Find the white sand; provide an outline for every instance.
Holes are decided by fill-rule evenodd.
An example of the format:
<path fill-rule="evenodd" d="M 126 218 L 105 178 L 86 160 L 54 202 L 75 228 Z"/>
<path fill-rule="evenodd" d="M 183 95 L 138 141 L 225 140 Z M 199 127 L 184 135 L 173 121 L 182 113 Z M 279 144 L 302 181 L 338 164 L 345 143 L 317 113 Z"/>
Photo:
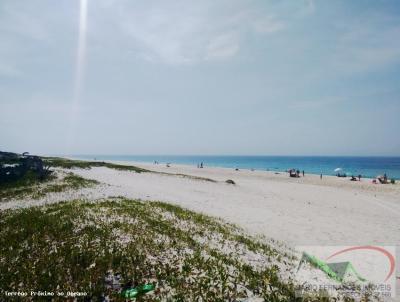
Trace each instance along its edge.
<path fill-rule="evenodd" d="M 159 200 L 179 205 L 195 211 L 217 216 L 241 226 L 253 234 L 259 234 L 283 241 L 293 246 L 302 245 L 397 245 L 397 259 L 400 260 L 400 185 L 390 185 L 372 184 L 370 179 L 354 183 L 346 179 L 324 176 L 321 181 L 317 175 L 311 175 L 298 179 L 289 178 L 286 173 L 276 174 L 269 172 L 242 170 L 238 171 L 225 168 L 199 168 L 181 165 L 172 165 L 169 169 L 164 165 L 157 165 L 141 163 L 129 163 L 144 168 L 161 172 L 178 173 L 209 178 L 219 181 L 215 183 L 207 181 L 153 173 L 136 173 L 105 168 L 94 168 L 87 170 L 75 169 L 74 173 L 87 178 L 95 179 L 107 185 L 102 185 L 93 190 L 88 189 L 80 194 L 90 199 L 109 196 L 122 196 L 147 200 Z M 65 192 L 63 196 L 52 197 L 39 201 L 28 201 L 29 205 L 45 203 L 55 200 L 77 198 L 76 194 L 69 197 Z M 24 206 L 21 202 L 0 203 L 0 210 L 12 207 Z M 226 179 L 233 179 L 237 185 L 225 184 Z M 400 276 L 398 263 L 396 276 Z M 396 288 L 400 288 L 399 281 Z"/>
<path fill-rule="evenodd" d="M 269 172 L 206 167 L 202 169 L 196 167 L 181 165 L 172 165 L 168 168 L 164 165 L 157 165 L 142 163 L 135 163 L 137 166 L 155 171 L 184 174 L 209 178 L 219 181 L 215 183 L 173 176 L 152 174 L 139 174 L 102 168 L 80 171 L 80 175 L 98 180 L 119 187 L 113 194 L 137 198 L 170 202 L 196 211 L 223 218 L 241 226 L 251 233 L 262 235 L 283 241 L 293 246 L 305 245 L 393 245 L 397 247 L 397 269 L 396 276 L 400 276 L 400 184 L 392 185 L 373 184 L 369 178 L 359 182 L 352 182 L 348 179 L 323 176 L 322 180 L 316 175 L 308 175 L 299 179 L 289 178 L 286 173 L 277 174 Z M 233 179 L 237 185 L 225 184 L 226 179 Z M 397 279 L 397 293 L 400 288 L 400 279 Z"/>
<path fill-rule="evenodd" d="M 176 165 L 168 168 L 163 165 L 158 165 L 135 163 L 135 165 L 155 171 L 186 174 L 214 179 L 217 183 L 172 176 L 149 173 L 140 174 L 103 168 L 94 168 L 90 170 L 74 170 L 76 174 L 112 185 L 106 189 L 108 195 L 119 195 L 135 198 L 166 201 L 200 212 L 219 217 L 238 224 L 254 233 L 259 233 L 297 245 L 324 244 L 375 244 L 400 245 L 400 185 L 372 185 L 370 181 L 358 182 L 351 182 L 347 179 L 323 176 L 322 182 L 318 176 L 308 175 L 304 178 L 292 179 L 284 173 L 277 175 L 271 172 L 251 171 L 236 171 L 224 168 L 209 168 L 199 169 L 195 167 Z M 237 185 L 230 185 L 223 182 L 228 179 L 233 179 Z"/>

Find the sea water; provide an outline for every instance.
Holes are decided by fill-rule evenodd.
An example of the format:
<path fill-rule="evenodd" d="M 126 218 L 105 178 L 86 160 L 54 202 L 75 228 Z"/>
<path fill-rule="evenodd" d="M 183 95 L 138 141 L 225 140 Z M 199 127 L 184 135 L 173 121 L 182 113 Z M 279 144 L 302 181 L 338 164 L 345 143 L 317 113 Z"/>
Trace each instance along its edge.
<path fill-rule="evenodd" d="M 285 171 L 294 168 L 309 174 L 336 175 L 335 169 L 341 168 L 340 173 L 345 173 L 349 176 L 353 175 L 356 176 L 361 175 L 364 177 L 372 178 L 386 173 L 388 178 L 400 179 L 400 157 L 372 157 L 338 156 L 231 156 L 173 155 L 75 155 L 74 157 L 90 160 L 96 159 L 98 160 L 121 161 L 144 162 L 152 163 L 157 160 L 161 165 L 166 163 L 192 165 L 196 166 L 201 163 L 206 167 L 220 167 L 244 169 L 251 169 L 269 171 Z"/>

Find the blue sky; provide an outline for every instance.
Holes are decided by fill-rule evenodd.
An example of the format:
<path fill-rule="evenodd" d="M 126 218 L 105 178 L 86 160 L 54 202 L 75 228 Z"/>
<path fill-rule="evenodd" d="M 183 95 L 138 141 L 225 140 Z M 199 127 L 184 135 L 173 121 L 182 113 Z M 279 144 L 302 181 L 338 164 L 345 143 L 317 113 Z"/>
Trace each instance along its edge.
<path fill-rule="evenodd" d="M 0 6 L 0 150 L 49 154 L 185 154 L 362 155 L 400 155 L 400 2 L 380 0 L 368 1 L 253 1 L 249 0 L 157 1 L 107 0 L 38 0 L 34 1 L 2 0 Z M 87 1 L 87 14 L 80 11 Z"/>

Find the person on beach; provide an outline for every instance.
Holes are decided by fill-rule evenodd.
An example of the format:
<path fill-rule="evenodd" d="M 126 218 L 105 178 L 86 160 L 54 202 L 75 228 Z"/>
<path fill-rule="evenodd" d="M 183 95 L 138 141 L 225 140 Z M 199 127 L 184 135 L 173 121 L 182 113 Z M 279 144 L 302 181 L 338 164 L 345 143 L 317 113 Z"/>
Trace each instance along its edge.
<path fill-rule="evenodd" d="M 203 168 L 203 162 L 201 162 L 200 167 L 201 168 Z"/>
<path fill-rule="evenodd" d="M 322 174 L 320 174 L 320 178 L 322 181 Z"/>
<path fill-rule="evenodd" d="M 358 176 L 358 180 L 361 181 L 361 177 L 362 177 L 360 173 Z"/>
<path fill-rule="evenodd" d="M 305 173 L 303 169 L 302 172 L 303 178 L 305 175 Z"/>

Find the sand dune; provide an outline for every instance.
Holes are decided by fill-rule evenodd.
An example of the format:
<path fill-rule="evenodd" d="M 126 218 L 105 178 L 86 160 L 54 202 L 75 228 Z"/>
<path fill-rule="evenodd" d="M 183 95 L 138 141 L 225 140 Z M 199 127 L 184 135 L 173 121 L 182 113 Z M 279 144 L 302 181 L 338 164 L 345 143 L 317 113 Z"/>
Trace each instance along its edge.
<path fill-rule="evenodd" d="M 93 168 L 89 170 L 74 169 L 74 173 L 84 177 L 98 180 L 104 184 L 94 189 L 86 189 L 78 194 L 66 192 L 56 198 L 52 196 L 40 201 L 24 201 L 31 205 L 84 196 L 90 199 L 111 196 L 122 196 L 133 198 L 164 201 L 179 205 L 198 212 L 220 217 L 237 224 L 252 234 L 259 234 L 282 241 L 290 245 L 397 245 L 397 258 L 400 259 L 400 185 L 373 185 L 369 179 L 359 182 L 351 182 L 347 179 L 324 176 L 322 180 L 317 175 L 310 175 L 297 179 L 289 178 L 286 173 L 279 173 L 243 170 L 237 171 L 232 169 L 207 167 L 203 169 L 181 165 L 166 166 L 141 163 L 135 163 L 136 166 L 163 173 L 134 173 L 127 171 L 120 171 L 103 167 Z M 215 182 L 174 175 L 169 175 L 164 173 L 190 175 L 215 180 Z M 1 209 L 25 205 L 17 203 L 1 203 Z M 236 185 L 224 183 L 228 179 L 234 180 Z"/>

